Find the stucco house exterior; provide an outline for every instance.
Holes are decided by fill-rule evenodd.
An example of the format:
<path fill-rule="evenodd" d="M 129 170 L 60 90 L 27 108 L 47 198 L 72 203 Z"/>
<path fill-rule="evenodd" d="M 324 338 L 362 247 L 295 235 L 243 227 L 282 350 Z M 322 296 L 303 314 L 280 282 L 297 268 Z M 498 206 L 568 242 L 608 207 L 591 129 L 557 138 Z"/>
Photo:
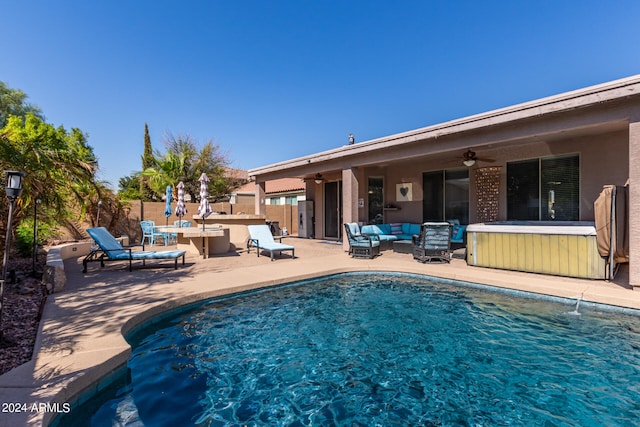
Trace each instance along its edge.
<path fill-rule="evenodd" d="M 629 185 L 629 283 L 640 290 L 640 187 L 636 184 L 640 179 L 640 75 L 630 77 L 414 130 L 357 143 L 249 170 L 249 175 L 256 185 L 255 209 L 257 214 L 265 212 L 265 182 L 282 178 L 301 178 L 306 182 L 306 199 L 314 202 L 315 237 L 329 239 L 342 239 L 342 223 L 350 222 L 369 223 L 376 221 L 420 223 L 431 220 L 457 220 L 463 224 L 515 220 L 538 221 L 594 221 L 594 202 L 605 185 Z"/>
<path fill-rule="evenodd" d="M 299 201 L 305 200 L 305 191 L 306 189 L 304 181 L 298 178 L 283 178 L 265 182 L 265 204 L 270 205 L 277 205 L 286 204 L 297 205 Z M 238 188 L 231 193 L 231 203 L 240 204 L 255 204 L 255 183 L 249 182 Z"/>

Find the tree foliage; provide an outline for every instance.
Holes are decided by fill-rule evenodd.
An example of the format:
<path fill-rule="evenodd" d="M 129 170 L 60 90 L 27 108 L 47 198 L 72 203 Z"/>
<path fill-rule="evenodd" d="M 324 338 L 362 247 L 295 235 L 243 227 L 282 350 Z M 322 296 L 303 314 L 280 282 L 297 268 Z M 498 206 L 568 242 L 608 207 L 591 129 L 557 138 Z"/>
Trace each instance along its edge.
<path fill-rule="evenodd" d="M 209 186 L 209 195 L 212 202 L 227 196 L 231 190 L 232 183 L 225 173 L 226 167 L 229 163 L 227 155 L 221 152 L 220 147 L 209 141 L 201 147 L 188 135 L 175 136 L 168 134 L 165 140 L 166 154 L 156 153 L 155 158 L 155 167 L 145 169 L 141 174 L 149 179 L 149 185 L 160 197 L 164 192 L 167 185 L 175 186 L 179 181 L 183 181 L 185 185 L 185 193 L 189 194 L 193 201 L 199 200 L 199 192 L 200 186 L 199 179 L 202 173 L 206 173 L 210 181 Z"/>
<path fill-rule="evenodd" d="M 16 89 L 9 88 L 4 82 L 0 81 L 0 129 L 6 125 L 8 118 L 12 115 L 26 118 L 27 113 L 30 113 L 39 118 L 44 119 L 40 110 L 37 106 L 26 102 L 27 96 L 23 91 Z"/>
<path fill-rule="evenodd" d="M 123 200 L 142 200 L 140 189 L 141 177 L 139 173 L 128 176 L 123 177 L 119 179 L 118 190 L 118 197 Z"/>
<path fill-rule="evenodd" d="M 86 135 L 74 127 L 70 132 L 61 127 L 55 128 L 29 112 L 24 120 L 17 116 L 10 116 L 5 127 L 0 132 L 0 166 L 6 169 L 17 169 L 25 172 L 24 190 L 18 206 L 27 207 L 37 198 L 54 211 L 57 216 L 64 218 L 69 214 L 69 196 L 74 197 L 81 205 L 86 203 L 86 188 L 95 186 L 94 175 L 97 169 L 97 161 L 92 148 L 88 145 Z"/>
<path fill-rule="evenodd" d="M 153 150 L 149 132 L 148 126 L 145 122 L 144 139 L 144 149 L 142 157 L 142 171 L 156 167 L 155 158 L 153 154 Z M 152 201 L 158 199 L 155 193 L 149 185 L 149 178 L 141 175 L 138 177 L 139 181 L 139 198 L 144 201 Z"/>

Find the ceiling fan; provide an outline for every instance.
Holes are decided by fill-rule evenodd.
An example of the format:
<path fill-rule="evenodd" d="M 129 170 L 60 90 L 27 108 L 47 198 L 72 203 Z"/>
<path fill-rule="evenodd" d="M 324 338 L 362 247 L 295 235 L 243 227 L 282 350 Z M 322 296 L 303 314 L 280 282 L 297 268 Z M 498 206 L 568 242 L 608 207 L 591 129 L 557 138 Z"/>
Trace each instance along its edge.
<path fill-rule="evenodd" d="M 472 166 L 478 161 L 490 162 L 494 162 L 495 160 L 496 159 L 484 158 L 479 158 L 477 157 L 475 152 L 470 149 L 467 150 L 467 151 L 463 153 L 463 164 L 468 167 Z"/>
<path fill-rule="evenodd" d="M 316 184 L 320 184 L 324 182 L 324 178 L 322 174 L 318 173 L 317 172 L 313 178 L 303 178 L 303 182 L 304 180 L 305 182 L 313 180 Z"/>

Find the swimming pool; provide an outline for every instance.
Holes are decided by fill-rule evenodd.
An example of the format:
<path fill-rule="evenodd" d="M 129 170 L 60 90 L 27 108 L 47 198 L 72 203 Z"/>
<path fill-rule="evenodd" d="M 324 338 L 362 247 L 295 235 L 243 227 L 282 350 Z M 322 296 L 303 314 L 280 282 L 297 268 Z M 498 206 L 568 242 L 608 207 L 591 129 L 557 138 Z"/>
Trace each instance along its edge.
<path fill-rule="evenodd" d="M 601 425 L 633 425 L 640 416 L 640 318 L 581 306 L 579 316 L 574 313 L 575 303 L 566 304 L 435 282 L 419 276 L 380 274 L 350 274 L 218 299 L 178 314 L 130 337 L 134 350 L 129 362 L 130 383 L 86 419 L 71 417 L 76 425 L 142 424 L 146 426 L 174 425 Z"/>

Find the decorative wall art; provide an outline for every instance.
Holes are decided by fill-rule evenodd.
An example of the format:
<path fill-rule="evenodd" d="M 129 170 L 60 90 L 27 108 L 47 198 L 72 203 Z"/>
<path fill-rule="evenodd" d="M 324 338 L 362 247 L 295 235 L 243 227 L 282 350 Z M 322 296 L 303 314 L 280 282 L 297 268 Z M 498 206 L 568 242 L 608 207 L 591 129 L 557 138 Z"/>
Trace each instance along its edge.
<path fill-rule="evenodd" d="M 413 200 L 412 195 L 412 183 L 401 183 L 396 185 L 396 202 L 402 202 L 411 201 Z"/>
<path fill-rule="evenodd" d="M 476 169 L 477 210 L 478 222 L 492 222 L 497 220 L 498 216 L 498 211 L 499 191 L 501 166 L 495 166 L 493 167 L 485 167 Z"/>

